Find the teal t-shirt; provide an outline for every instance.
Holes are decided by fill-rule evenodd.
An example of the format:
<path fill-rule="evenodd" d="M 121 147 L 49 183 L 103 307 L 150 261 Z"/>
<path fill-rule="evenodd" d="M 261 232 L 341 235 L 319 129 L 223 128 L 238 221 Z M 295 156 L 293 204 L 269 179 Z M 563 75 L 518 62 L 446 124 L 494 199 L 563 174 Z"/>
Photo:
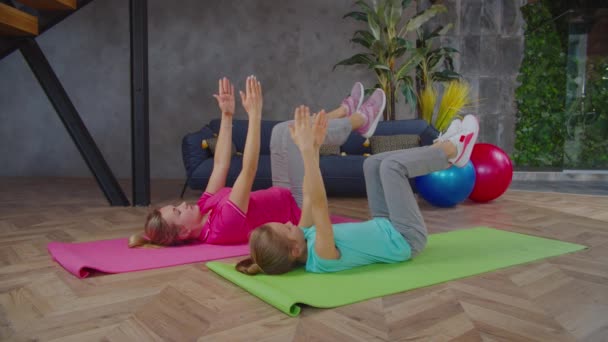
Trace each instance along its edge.
<path fill-rule="evenodd" d="M 374 263 L 395 263 L 407 260 L 411 257 L 411 247 L 402 235 L 396 230 L 387 218 L 375 218 L 370 221 L 338 224 L 333 225 L 335 244 L 340 253 L 340 258 L 335 260 L 323 259 L 318 256 L 314 249 L 316 234 L 316 227 L 303 228 L 304 236 L 307 241 L 307 247 L 308 253 L 306 265 L 306 271 L 317 273 L 323 273 L 336 272 Z"/>

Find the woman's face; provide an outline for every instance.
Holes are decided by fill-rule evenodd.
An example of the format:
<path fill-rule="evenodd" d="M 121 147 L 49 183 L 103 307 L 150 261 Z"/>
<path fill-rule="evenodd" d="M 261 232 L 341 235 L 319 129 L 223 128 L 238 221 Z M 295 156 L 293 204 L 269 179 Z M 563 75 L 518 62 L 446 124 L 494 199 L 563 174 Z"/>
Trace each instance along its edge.
<path fill-rule="evenodd" d="M 200 211 L 198 205 L 193 205 L 182 202 L 179 206 L 169 205 L 160 208 L 161 215 L 166 222 L 171 225 L 175 225 L 179 227 L 183 227 L 188 233 L 201 227 L 203 216 Z M 188 234 L 180 234 L 180 238 L 184 239 L 197 238 L 191 236 Z M 183 235 L 188 235 L 185 237 L 181 236 Z"/>

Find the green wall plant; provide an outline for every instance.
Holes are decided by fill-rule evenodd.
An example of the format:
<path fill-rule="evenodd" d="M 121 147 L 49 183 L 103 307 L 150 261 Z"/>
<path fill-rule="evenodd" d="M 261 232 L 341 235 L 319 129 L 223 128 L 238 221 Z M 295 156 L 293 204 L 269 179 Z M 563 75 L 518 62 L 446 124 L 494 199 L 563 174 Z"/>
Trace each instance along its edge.
<path fill-rule="evenodd" d="M 566 10 L 574 7 L 569 0 L 545 0 L 524 6 L 521 10 L 526 24 L 524 57 L 518 78 L 520 85 L 516 91 L 516 100 L 518 106 L 515 147 L 513 158 L 516 165 L 520 168 L 541 168 L 558 169 L 567 168 L 606 169 L 608 165 L 608 56 L 587 56 L 585 68 L 585 97 L 575 94 L 567 95 L 567 85 L 572 83 L 578 77 L 578 59 L 574 57 L 568 62 L 568 23 L 565 17 L 556 21 L 551 20 L 562 15 Z"/>
<path fill-rule="evenodd" d="M 559 36 L 554 24 L 550 22 L 552 15 L 549 11 L 540 1 L 521 7 L 522 13 L 526 24 L 524 57 L 520 69 L 520 73 L 517 79 L 520 84 L 516 91 L 516 100 L 518 108 L 517 117 L 515 146 L 513 157 L 515 164 L 520 167 L 533 167 L 560 168 L 563 163 L 565 128 L 564 122 L 565 112 L 566 78 L 565 71 L 566 55 L 563 50 Z"/>

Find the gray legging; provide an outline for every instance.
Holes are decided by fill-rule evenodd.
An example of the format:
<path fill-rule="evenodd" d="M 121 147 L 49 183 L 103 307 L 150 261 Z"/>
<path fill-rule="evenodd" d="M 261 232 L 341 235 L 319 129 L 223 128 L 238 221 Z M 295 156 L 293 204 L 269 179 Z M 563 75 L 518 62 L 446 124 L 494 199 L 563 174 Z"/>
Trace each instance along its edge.
<path fill-rule="evenodd" d="M 444 169 L 449 167 L 448 159 L 443 150 L 426 146 L 403 150 L 387 152 L 371 156 L 366 159 L 363 165 L 369 206 L 372 217 L 387 217 L 398 231 L 405 237 L 412 249 L 412 257 L 424 249 L 427 239 L 427 229 L 410 185 L 408 179 Z M 273 185 L 290 188 L 297 203 L 301 208 L 303 197 L 302 189 L 304 172 L 303 162 L 299 150 L 290 137 L 288 126 L 291 121 L 281 123 L 275 126 L 272 132 L 270 145 L 271 155 L 271 166 Z M 347 139 L 351 131 L 351 124 L 349 119 L 335 119 L 329 121 L 325 144 L 332 145 L 342 145 Z"/>
<path fill-rule="evenodd" d="M 428 235 L 425 223 L 410 185 L 408 178 L 420 176 L 436 171 L 445 169 L 449 167 L 448 159 L 442 149 L 426 146 L 382 153 L 368 157 L 363 164 L 368 202 L 372 217 L 387 217 L 393 225 L 405 238 L 409 243 L 412 249 L 412 258 L 424 249 Z"/>
<path fill-rule="evenodd" d="M 290 189 L 299 207 L 301 207 L 303 200 L 303 188 L 304 166 L 300 151 L 291 138 L 288 126 L 294 121 L 287 121 L 275 125 L 272 131 L 270 143 L 271 167 L 273 186 L 285 187 Z M 327 132 L 324 144 L 331 145 L 341 145 L 345 143 L 349 136 L 352 130 L 350 119 L 346 118 L 329 120 Z"/>

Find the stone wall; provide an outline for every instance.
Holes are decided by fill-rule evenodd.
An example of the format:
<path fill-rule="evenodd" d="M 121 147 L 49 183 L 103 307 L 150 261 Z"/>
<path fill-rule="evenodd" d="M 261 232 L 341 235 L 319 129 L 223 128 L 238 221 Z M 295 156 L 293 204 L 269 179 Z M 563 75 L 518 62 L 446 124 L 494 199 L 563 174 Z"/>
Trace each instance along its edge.
<path fill-rule="evenodd" d="M 149 0 L 150 160 L 152 178 L 182 178 L 185 174 L 181 157 L 181 139 L 184 134 L 197 130 L 218 114 L 216 103 L 211 96 L 217 89 L 217 79 L 222 76 L 231 77 L 241 88 L 246 75 L 256 74 L 265 86 L 265 119 L 288 120 L 296 104 L 309 104 L 315 109 L 335 107 L 357 79 L 369 86 L 375 84 L 375 77 L 364 67 L 342 67 L 332 72 L 332 66 L 338 61 L 362 50 L 349 41 L 354 31 L 363 27 L 364 23 L 341 19 L 344 14 L 355 9 L 353 0 L 300 0 L 212 1 L 187 0 L 176 2 Z M 95 1 L 42 35 L 37 40 L 114 173 L 118 178 L 131 178 L 128 2 L 120 0 Z M 445 0 L 450 12 L 438 19 L 443 22 L 452 21 L 456 27 L 442 40 L 463 52 L 456 60 L 456 66 L 473 87 L 473 95 L 480 100 L 470 111 L 480 114 L 482 127 L 481 140 L 497 144 L 510 152 L 513 146 L 515 112 L 513 92 L 523 46 L 522 20 L 518 9 L 524 0 Z M 0 176 L 91 176 L 90 172 L 57 115 L 19 52 L 15 52 L 0 61 Z M 399 119 L 415 117 L 401 98 L 397 113 Z M 236 118 L 246 118 L 239 105 Z M 428 6 L 427 0 L 419 0 L 418 7 Z"/>
<path fill-rule="evenodd" d="M 515 91 L 517 84 L 516 79 L 523 56 L 524 42 L 524 22 L 519 8 L 528 2 L 524 0 L 445 0 L 436 2 L 443 3 L 448 9 L 447 13 L 439 15 L 433 25 L 452 23 L 454 27 L 441 41 L 444 46 L 454 47 L 462 53 L 455 60 L 455 67 L 471 85 L 473 104 L 467 112 L 478 114 L 481 128 L 479 140 L 497 145 L 509 153 L 513 152 L 516 114 Z M 431 6 L 428 0 L 418 2 L 418 10 Z"/>

